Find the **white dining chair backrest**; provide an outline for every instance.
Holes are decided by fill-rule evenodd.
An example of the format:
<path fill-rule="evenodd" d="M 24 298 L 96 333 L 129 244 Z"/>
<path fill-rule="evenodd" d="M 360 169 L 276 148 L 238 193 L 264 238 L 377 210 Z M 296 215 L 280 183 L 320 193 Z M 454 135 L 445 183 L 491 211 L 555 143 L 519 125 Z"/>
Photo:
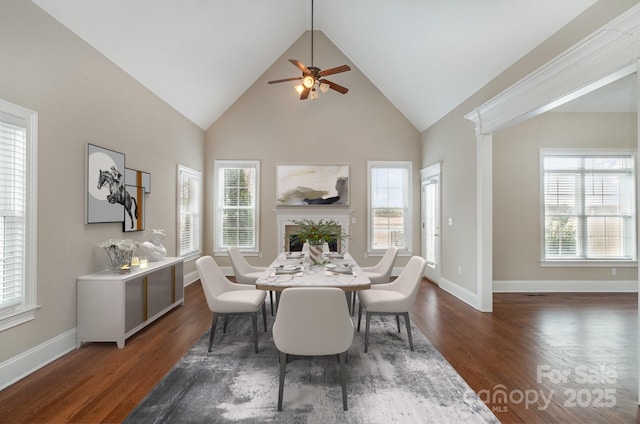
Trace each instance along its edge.
<path fill-rule="evenodd" d="M 343 290 L 338 288 L 322 287 L 305 287 L 301 288 L 287 288 L 282 292 L 278 310 L 273 327 L 273 334 L 274 342 L 279 351 L 289 354 L 309 356 L 338 354 L 347 351 L 351 345 L 354 335 L 354 329 Z"/>
<path fill-rule="evenodd" d="M 417 256 L 413 256 L 409 261 L 400 274 L 394 281 L 385 285 L 387 289 L 396 291 L 406 296 L 407 305 L 412 305 L 415 301 L 423 275 L 426 262 L 424 258 Z"/>
<path fill-rule="evenodd" d="M 219 310 L 219 303 L 217 299 L 221 294 L 235 289 L 234 284 L 228 280 L 214 260 L 211 256 L 205 256 L 200 258 L 196 261 L 196 265 L 200 278 L 206 300 L 210 310 L 214 311 Z"/>
<path fill-rule="evenodd" d="M 244 275 L 255 271 L 254 267 L 252 267 L 244 257 L 240 251 L 237 247 L 229 247 L 228 252 L 230 260 L 235 276 Z"/>
<path fill-rule="evenodd" d="M 397 256 L 398 250 L 397 246 L 390 246 L 377 264 L 371 267 L 363 268 L 370 272 L 374 272 L 382 274 L 387 276 L 386 280 L 389 280 L 394 263 Z"/>

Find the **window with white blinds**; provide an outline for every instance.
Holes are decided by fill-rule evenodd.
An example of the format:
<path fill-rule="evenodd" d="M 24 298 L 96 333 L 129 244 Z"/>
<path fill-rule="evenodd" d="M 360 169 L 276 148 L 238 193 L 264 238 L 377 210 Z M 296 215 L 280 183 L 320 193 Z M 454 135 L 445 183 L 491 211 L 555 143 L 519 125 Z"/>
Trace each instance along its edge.
<path fill-rule="evenodd" d="M 32 319 L 35 308 L 36 288 L 35 268 L 36 264 L 35 227 L 36 223 L 34 211 L 36 194 L 35 185 L 35 157 L 37 125 L 37 115 L 33 112 L 0 100 L 0 289 L 0 331 Z"/>
<path fill-rule="evenodd" d="M 214 164 L 214 170 L 216 178 L 215 208 L 216 216 L 215 232 L 214 236 L 216 252 L 226 252 L 228 247 L 233 246 L 237 247 L 244 252 L 258 252 L 259 248 L 258 240 L 259 182 L 259 161 L 235 161 L 217 160 Z"/>
<path fill-rule="evenodd" d="M 202 176 L 201 172 L 182 165 L 178 165 L 178 197 L 178 256 L 183 257 L 195 257 L 200 255 L 201 251 L 202 188 Z"/>
<path fill-rule="evenodd" d="M 405 161 L 368 161 L 369 177 L 369 245 L 368 249 L 370 253 L 383 252 L 390 246 L 397 246 L 400 252 L 407 252 L 411 250 L 411 213 L 412 209 L 411 184 L 412 163 Z"/>
<path fill-rule="evenodd" d="M 565 153 L 542 151 L 544 231 L 544 260 L 575 260 L 579 261 L 608 260 L 636 261 L 635 201 L 635 159 L 633 154 L 626 152 L 595 152 Z"/>

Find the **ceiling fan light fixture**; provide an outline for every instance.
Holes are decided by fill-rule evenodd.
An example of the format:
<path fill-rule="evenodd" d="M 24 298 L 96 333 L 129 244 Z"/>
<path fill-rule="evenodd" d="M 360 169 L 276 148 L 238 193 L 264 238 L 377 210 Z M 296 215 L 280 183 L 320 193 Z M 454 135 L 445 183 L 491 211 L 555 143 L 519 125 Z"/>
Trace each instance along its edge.
<path fill-rule="evenodd" d="M 315 79 L 311 76 L 306 76 L 305 78 L 304 76 L 303 83 L 304 87 L 308 88 L 312 88 L 313 87 L 315 83 Z"/>
<path fill-rule="evenodd" d="M 315 88 L 313 88 L 310 93 L 309 98 L 312 100 L 316 100 L 319 96 Z"/>
<path fill-rule="evenodd" d="M 298 94 L 301 94 L 304 89 L 304 86 L 301 84 L 299 84 L 294 87 L 294 88 Z"/>
<path fill-rule="evenodd" d="M 321 82 L 319 85 L 319 87 L 322 93 L 325 94 L 328 92 L 330 85 L 324 82 Z"/>

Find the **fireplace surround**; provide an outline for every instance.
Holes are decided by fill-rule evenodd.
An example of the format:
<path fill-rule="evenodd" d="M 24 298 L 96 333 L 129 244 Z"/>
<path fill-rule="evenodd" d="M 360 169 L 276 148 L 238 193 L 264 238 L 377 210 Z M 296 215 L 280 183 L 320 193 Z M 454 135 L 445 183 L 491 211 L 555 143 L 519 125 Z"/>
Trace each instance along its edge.
<path fill-rule="evenodd" d="M 296 224 L 292 221 L 306 219 L 317 221 L 321 219 L 328 220 L 334 220 L 341 226 L 344 233 L 349 234 L 350 215 L 353 211 L 350 209 L 339 209 L 334 207 L 330 208 L 323 207 L 313 208 L 306 207 L 302 208 L 279 208 L 275 210 L 277 227 L 278 252 L 290 251 L 290 235 L 295 232 Z M 337 240 L 337 251 L 349 252 L 349 240 L 348 237 L 343 240 Z"/>

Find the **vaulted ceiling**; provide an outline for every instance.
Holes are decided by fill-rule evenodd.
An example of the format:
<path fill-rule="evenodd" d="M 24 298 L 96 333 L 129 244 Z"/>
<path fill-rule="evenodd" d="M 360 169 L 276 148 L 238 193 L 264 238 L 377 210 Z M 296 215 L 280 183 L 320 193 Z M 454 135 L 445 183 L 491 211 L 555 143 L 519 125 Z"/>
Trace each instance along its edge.
<path fill-rule="evenodd" d="M 314 0 L 314 29 L 322 31 L 350 60 L 348 64 L 359 69 L 420 132 L 426 129 L 594 3 L 595 0 Z M 303 33 L 311 28 L 311 0 L 31 0 L 202 129 L 208 129 Z"/>

